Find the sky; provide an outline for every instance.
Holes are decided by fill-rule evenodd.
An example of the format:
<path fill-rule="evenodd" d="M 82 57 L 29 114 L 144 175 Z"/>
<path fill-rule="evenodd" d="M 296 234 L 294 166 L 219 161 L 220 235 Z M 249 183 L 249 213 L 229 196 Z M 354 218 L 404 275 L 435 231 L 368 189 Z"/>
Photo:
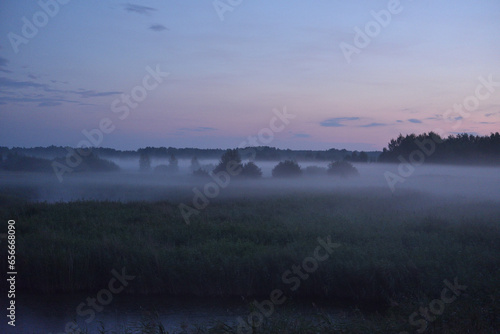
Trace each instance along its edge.
<path fill-rule="evenodd" d="M 350 1 L 304 0 L 288 1 L 266 0 L 137 1 L 59 0 L 3 0 L 0 4 L 0 146 L 100 146 L 121 149 L 134 149 L 149 146 L 216 148 L 231 148 L 253 144 L 283 148 L 320 150 L 332 148 L 354 150 L 380 150 L 397 135 L 434 131 L 446 135 L 466 132 L 483 136 L 500 130 L 500 0 L 403 0 L 399 1 L 357 0 Z"/>

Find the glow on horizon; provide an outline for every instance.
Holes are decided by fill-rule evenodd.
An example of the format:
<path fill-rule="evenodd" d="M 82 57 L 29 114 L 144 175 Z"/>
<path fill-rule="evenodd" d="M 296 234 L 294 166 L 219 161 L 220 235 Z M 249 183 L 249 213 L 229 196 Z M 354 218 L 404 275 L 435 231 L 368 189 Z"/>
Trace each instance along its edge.
<path fill-rule="evenodd" d="M 34 36 L 15 53 L 8 36 L 12 32 L 22 36 L 23 16 L 32 21 L 33 15 L 42 9 L 35 1 L 5 0 L 0 6 L 0 146 L 22 146 L 75 145 L 83 139 L 82 130 L 96 128 L 103 117 L 112 119 L 117 128 L 103 139 L 102 146 L 129 149 L 150 146 L 221 148 L 237 147 L 247 136 L 254 135 L 269 124 L 273 109 L 285 107 L 297 117 L 267 145 L 283 148 L 382 150 L 390 139 L 402 134 L 427 132 L 440 128 L 447 134 L 466 132 L 483 135 L 499 131 L 500 101 L 500 85 L 456 126 L 442 119 L 446 111 L 475 93 L 480 77 L 492 76 L 499 83 L 498 58 L 500 52 L 498 15 L 500 4 L 497 0 L 444 2 L 400 1 L 401 11 L 363 48 L 347 62 L 339 46 L 342 42 L 353 44 L 355 26 L 362 28 L 374 18 L 372 13 L 387 9 L 390 1 L 361 1 L 349 2 L 299 1 L 286 5 L 273 1 L 246 1 L 225 14 L 222 22 L 209 0 L 196 6 L 181 1 L 101 2 L 70 2 L 62 6 Z M 157 66 L 171 74 L 121 121 L 112 110 L 113 101 L 142 84 L 147 65 L 153 68 Z"/>

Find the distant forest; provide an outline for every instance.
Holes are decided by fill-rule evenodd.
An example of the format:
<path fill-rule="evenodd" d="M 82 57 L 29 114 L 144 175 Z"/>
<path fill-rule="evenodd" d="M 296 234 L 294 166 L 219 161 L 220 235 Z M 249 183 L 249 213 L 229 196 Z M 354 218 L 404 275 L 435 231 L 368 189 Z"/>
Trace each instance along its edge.
<path fill-rule="evenodd" d="M 265 146 L 239 149 L 239 153 L 243 161 L 252 157 L 257 161 L 280 161 L 285 160 L 308 161 L 330 161 L 345 160 L 355 162 L 375 162 L 378 158 L 380 151 L 363 152 L 333 149 L 325 150 L 299 150 L 281 149 Z M 170 147 L 148 147 L 135 150 L 127 150 L 123 151 L 110 148 L 104 148 L 98 147 L 92 149 L 93 154 L 102 158 L 133 158 L 138 159 L 141 154 L 145 154 L 152 158 L 167 158 L 174 156 L 178 159 L 191 159 L 195 157 L 198 159 L 218 159 L 227 151 L 223 149 L 176 148 Z M 6 147 L 0 147 L 0 157 L 6 158 L 10 154 L 16 154 L 33 157 L 49 159 L 61 158 L 67 156 L 69 147 L 55 146 L 41 147 L 29 148 L 15 147 L 10 149 Z"/>
<path fill-rule="evenodd" d="M 266 146 L 237 149 L 239 156 L 242 160 L 269 161 L 306 161 L 331 162 L 336 161 L 365 162 L 402 163 L 409 162 L 415 164 L 426 162 L 448 164 L 475 165 L 500 165 L 500 134 L 496 132 L 488 136 L 476 136 L 465 133 L 444 138 L 435 133 L 431 132 L 418 135 L 412 134 L 404 136 L 400 134 L 398 138 L 392 139 L 383 151 L 360 152 L 334 149 L 324 150 L 300 150 L 280 149 Z M 82 161 L 74 171 L 114 171 L 119 170 L 118 165 L 111 160 L 121 158 L 140 159 L 144 157 L 151 158 L 176 160 L 181 159 L 220 159 L 226 151 L 222 149 L 200 149 L 194 148 L 150 147 L 126 151 L 100 147 L 92 148 L 90 155 L 81 157 Z M 12 148 L 0 147 L 0 169 L 12 171 L 41 171 L 48 172 L 52 171 L 54 162 L 64 164 L 64 159 L 75 150 L 69 147 L 50 146 L 46 147 L 25 148 L 17 147 Z"/>
<path fill-rule="evenodd" d="M 417 162 L 423 158 L 427 162 L 447 164 L 478 165 L 478 164 L 489 165 L 500 165 L 500 134 L 497 132 L 487 136 L 476 136 L 465 133 L 455 135 L 451 135 L 445 138 L 433 132 L 418 135 L 412 134 L 404 136 L 400 135 L 397 139 L 392 139 L 387 148 L 384 148 L 378 159 L 379 162 L 398 163 L 412 160 Z"/>

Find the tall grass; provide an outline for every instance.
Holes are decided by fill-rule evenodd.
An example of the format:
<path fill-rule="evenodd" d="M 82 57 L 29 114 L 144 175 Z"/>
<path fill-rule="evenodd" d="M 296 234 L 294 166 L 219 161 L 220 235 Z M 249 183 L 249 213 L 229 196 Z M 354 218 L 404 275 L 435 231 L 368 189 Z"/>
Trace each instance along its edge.
<path fill-rule="evenodd" d="M 16 219 L 18 276 L 17 283 L 19 291 L 42 293 L 95 292 L 107 286 L 111 269 L 127 268 L 127 272 L 136 277 L 123 293 L 144 294 L 163 294 L 175 296 L 223 296 L 268 297 L 272 289 L 281 288 L 290 299 L 314 298 L 333 303 L 355 305 L 360 307 L 373 306 L 385 315 L 406 323 L 408 315 L 438 296 L 443 288 L 443 280 L 458 277 L 460 283 L 468 286 L 466 293 L 450 306 L 433 326 L 445 325 L 452 329 L 457 313 L 469 320 L 476 330 L 498 326 L 500 310 L 496 301 L 500 293 L 500 208 L 493 202 L 464 202 L 432 198 L 422 194 L 410 193 L 396 197 L 347 192 L 332 194 L 292 194 L 277 196 L 215 200 L 186 226 L 176 203 L 164 202 L 118 202 L 26 203 L 3 198 L 0 213 L 1 220 Z M 281 280 L 282 273 L 312 254 L 319 237 L 328 237 L 342 245 L 293 293 Z M 5 267 L 5 257 L 1 257 L 0 264 Z"/>

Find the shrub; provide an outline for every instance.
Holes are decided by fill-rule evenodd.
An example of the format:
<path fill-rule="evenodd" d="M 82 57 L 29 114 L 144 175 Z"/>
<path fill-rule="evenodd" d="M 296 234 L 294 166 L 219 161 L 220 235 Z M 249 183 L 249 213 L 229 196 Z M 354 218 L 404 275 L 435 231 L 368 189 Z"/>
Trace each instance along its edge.
<path fill-rule="evenodd" d="M 244 177 L 251 178 L 258 178 L 262 177 L 262 171 L 256 164 L 252 162 L 249 162 L 244 165 L 243 166 L 241 175 Z"/>
<path fill-rule="evenodd" d="M 302 175 L 302 171 L 300 166 L 294 161 L 290 160 L 286 160 L 282 162 L 281 162 L 276 165 L 272 171 L 273 178 L 274 177 L 297 177 Z"/>
<path fill-rule="evenodd" d="M 349 162 L 345 161 L 336 161 L 330 163 L 327 170 L 328 174 L 333 175 L 339 176 L 343 177 L 358 176 L 359 174 L 358 170 Z"/>

